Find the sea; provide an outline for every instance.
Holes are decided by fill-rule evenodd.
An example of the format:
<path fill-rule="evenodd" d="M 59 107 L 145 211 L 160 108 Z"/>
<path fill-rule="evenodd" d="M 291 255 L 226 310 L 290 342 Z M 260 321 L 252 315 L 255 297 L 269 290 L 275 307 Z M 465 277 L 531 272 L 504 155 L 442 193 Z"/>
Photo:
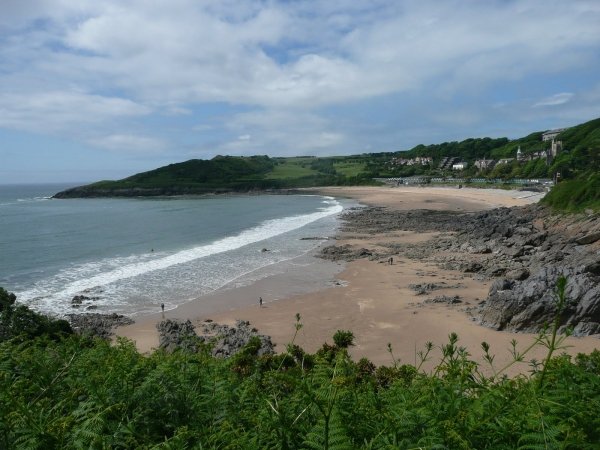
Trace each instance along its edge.
<path fill-rule="evenodd" d="M 43 313 L 59 316 L 75 312 L 117 313 L 135 317 L 157 312 L 161 304 L 170 309 L 219 289 L 251 283 L 275 273 L 281 264 L 314 252 L 323 241 L 315 238 L 333 236 L 339 224 L 339 213 L 351 205 L 350 201 L 316 195 L 249 195 L 194 197 L 144 198 L 52 199 L 52 195 L 73 185 L 0 185 L 0 286 L 17 295 L 17 301 Z M 74 308 L 72 299 L 83 295 L 82 305 Z"/>

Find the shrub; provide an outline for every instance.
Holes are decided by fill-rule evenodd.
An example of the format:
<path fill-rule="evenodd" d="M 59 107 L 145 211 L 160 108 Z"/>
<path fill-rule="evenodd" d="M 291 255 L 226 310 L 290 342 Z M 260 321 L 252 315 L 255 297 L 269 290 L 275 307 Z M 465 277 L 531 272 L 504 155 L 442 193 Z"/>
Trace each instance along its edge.
<path fill-rule="evenodd" d="M 333 335 L 334 344 L 339 348 L 347 348 L 354 345 L 353 340 L 354 342 L 354 335 L 351 331 L 343 330 L 339 330 Z"/>

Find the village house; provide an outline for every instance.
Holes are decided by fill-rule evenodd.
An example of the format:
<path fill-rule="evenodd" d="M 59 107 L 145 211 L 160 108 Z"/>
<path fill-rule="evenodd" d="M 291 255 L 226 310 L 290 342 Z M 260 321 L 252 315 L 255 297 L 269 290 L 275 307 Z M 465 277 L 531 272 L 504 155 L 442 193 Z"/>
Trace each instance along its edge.
<path fill-rule="evenodd" d="M 489 159 L 482 159 L 480 160 L 476 160 L 474 164 L 474 166 L 480 170 L 486 170 L 491 169 L 495 166 L 496 162 L 495 160 Z"/>
<path fill-rule="evenodd" d="M 392 158 L 390 162 L 391 165 L 403 166 L 404 165 L 408 166 L 419 165 L 423 166 L 432 164 L 434 158 L 430 157 L 416 157 L 411 159 L 401 158 Z"/>
<path fill-rule="evenodd" d="M 443 170 L 446 169 L 446 170 L 451 169 L 453 165 L 459 161 L 459 157 L 445 157 L 440 161 L 439 168 Z"/>
<path fill-rule="evenodd" d="M 463 161 L 461 162 L 459 162 L 452 165 L 452 170 L 463 170 L 467 168 L 468 167 L 468 163 Z"/>
<path fill-rule="evenodd" d="M 514 158 L 503 158 L 499 160 L 498 161 L 496 165 L 509 164 L 510 164 L 516 159 Z"/>

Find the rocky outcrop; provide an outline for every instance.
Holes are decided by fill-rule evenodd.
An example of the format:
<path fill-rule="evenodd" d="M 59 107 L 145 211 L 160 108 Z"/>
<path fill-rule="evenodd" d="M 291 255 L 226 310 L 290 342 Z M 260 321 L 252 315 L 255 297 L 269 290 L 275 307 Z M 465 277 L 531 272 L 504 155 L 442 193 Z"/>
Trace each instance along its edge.
<path fill-rule="evenodd" d="M 488 297 L 481 309 L 480 319 L 482 324 L 500 330 L 530 332 L 538 332 L 544 325 L 552 323 L 557 314 L 557 303 L 556 282 L 562 275 L 568 279 L 565 294 L 567 301 L 560 317 L 561 328 L 572 327 L 574 335 L 579 336 L 600 333 L 600 284 L 598 278 L 588 273 L 582 273 L 579 269 L 550 267 L 541 270 L 524 281 L 501 279 L 494 282 L 490 289 Z"/>
<path fill-rule="evenodd" d="M 201 345 L 206 344 L 210 345 L 212 356 L 227 358 L 234 355 L 249 343 L 251 339 L 255 337 L 259 339 L 260 345 L 257 355 L 274 354 L 274 345 L 269 336 L 262 335 L 246 321 L 238 320 L 234 327 L 218 324 L 211 321 L 204 321 L 199 328 L 201 335 L 197 334 L 195 328 L 189 320 L 183 321 L 169 319 L 156 324 L 159 332 L 159 347 L 169 352 L 180 349 L 186 351 L 197 352 Z"/>
<path fill-rule="evenodd" d="M 170 319 L 159 322 L 156 327 L 159 333 L 159 347 L 170 353 L 179 349 L 192 352 L 197 352 L 204 340 L 196 334 L 194 327 L 190 320 L 183 321 Z"/>
<path fill-rule="evenodd" d="M 370 258 L 378 256 L 373 251 L 364 248 L 354 249 L 351 245 L 346 244 L 339 246 L 333 245 L 322 248 L 320 253 L 318 256 L 324 259 L 332 261 L 351 261 L 363 258 Z"/>
<path fill-rule="evenodd" d="M 393 231 L 439 232 L 437 237 L 421 244 L 379 244 L 388 248 L 388 252 L 355 249 L 348 245 L 324 247 L 321 256 L 328 259 L 349 261 L 366 257 L 370 259 L 399 255 L 408 258 L 434 262 L 444 269 L 457 270 L 468 276 L 484 280 L 497 280 L 491 287 L 488 297 L 479 310 L 481 324 L 495 328 L 514 331 L 535 332 L 552 320 L 556 312 L 553 290 L 559 275 L 568 277 L 569 305 L 561 318 L 561 327 L 571 326 L 577 336 L 600 333 L 600 318 L 597 311 L 600 307 L 599 285 L 600 281 L 600 217 L 596 214 L 590 213 L 578 215 L 556 215 L 542 205 L 530 205 L 525 207 L 502 208 L 474 213 L 420 210 L 410 211 L 393 211 L 379 207 L 358 208 L 351 210 L 344 215 L 343 231 L 353 233 L 383 233 Z M 419 293 L 427 293 L 429 287 L 414 285 L 413 289 Z"/>
<path fill-rule="evenodd" d="M 74 331 L 79 334 L 93 336 L 108 339 L 113 335 L 114 328 L 135 323 L 132 319 L 125 316 L 113 313 L 112 314 L 87 313 L 89 314 L 67 314 L 66 316 Z"/>

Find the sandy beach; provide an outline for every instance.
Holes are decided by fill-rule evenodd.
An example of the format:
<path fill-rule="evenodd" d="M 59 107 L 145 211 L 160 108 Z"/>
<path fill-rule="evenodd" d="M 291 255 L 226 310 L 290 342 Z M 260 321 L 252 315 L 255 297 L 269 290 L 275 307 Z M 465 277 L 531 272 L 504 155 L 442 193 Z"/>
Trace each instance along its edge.
<path fill-rule="evenodd" d="M 159 346 L 156 323 L 164 318 L 190 319 L 196 326 L 208 318 L 220 323 L 233 324 L 237 318 L 247 320 L 263 334 L 270 335 L 280 351 L 295 335 L 295 314 L 300 314 L 303 325 L 294 342 L 310 352 L 316 351 L 324 342 L 332 343 L 332 337 L 336 330 L 351 330 L 355 337 L 355 346 L 350 350 L 354 358 L 366 357 L 376 364 L 392 365 L 395 361 L 412 364 L 418 361 L 417 353 L 429 341 L 437 346 L 425 368 L 432 367 L 440 358 L 439 346 L 447 343 L 449 333 L 456 332 L 460 339 L 459 344 L 467 348 L 474 360 L 482 362 L 481 341 L 490 344 L 497 369 L 511 361 L 511 341 L 516 339 L 518 350 L 527 347 L 536 338 L 533 334 L 500 332 L 478 325 L 466 310 L 488 296 L 489 283 L 457 271 L 441 269 L 433 263 L 413 260 L 399 253 L 391 265 L 384 261 L 361 259 L 347 263 L 326 262 L 311 256 L 290 265 L 279 275 L 265 278 L 249 286 L 215 292 L 173 310 L 138 319 L 135 324 L 117 329 L 117 335 L 134 340 L 139 350 L 145 352 Z M 318 189 L 321 194 L 355 199 L 362 204 L 402 210 L 422 209 L 460 211 L 478 211 L 504 206 L 517 206 L 537 202 L 542 194 L 525 191 L 416 187 L 335 187 Z M 335 245 L 347 244 L 357 248 L 377 249 L 380 242 L 396 242 L 400 244 L 411 244 L 434 238 L 436 234 L 406 231 L 377 234 L 341 233 Z M 447 289 L 436 290 L 436 295 L 459 295 L 463 301 L 460 305 L 428 304 L 408 286 L 416 283 L 446 283 Z M 595 337 L 577 338 L 567 338 L 568 353 L 588 352 L 600 347 L 600 340 Z M 317 286 L 311 286 L 311 270 L 326 273 L 329 281 Z M 509 375 L 529 370 L 528 363 L 517 363 L 508 370 Z M 540 348 L 526 357 L 540 360 L 546 353 Z M 262 309 L 258 304 L 259 296 L 265 300 Z M 392 355 L 387 349 L 391 343 Z"/>

